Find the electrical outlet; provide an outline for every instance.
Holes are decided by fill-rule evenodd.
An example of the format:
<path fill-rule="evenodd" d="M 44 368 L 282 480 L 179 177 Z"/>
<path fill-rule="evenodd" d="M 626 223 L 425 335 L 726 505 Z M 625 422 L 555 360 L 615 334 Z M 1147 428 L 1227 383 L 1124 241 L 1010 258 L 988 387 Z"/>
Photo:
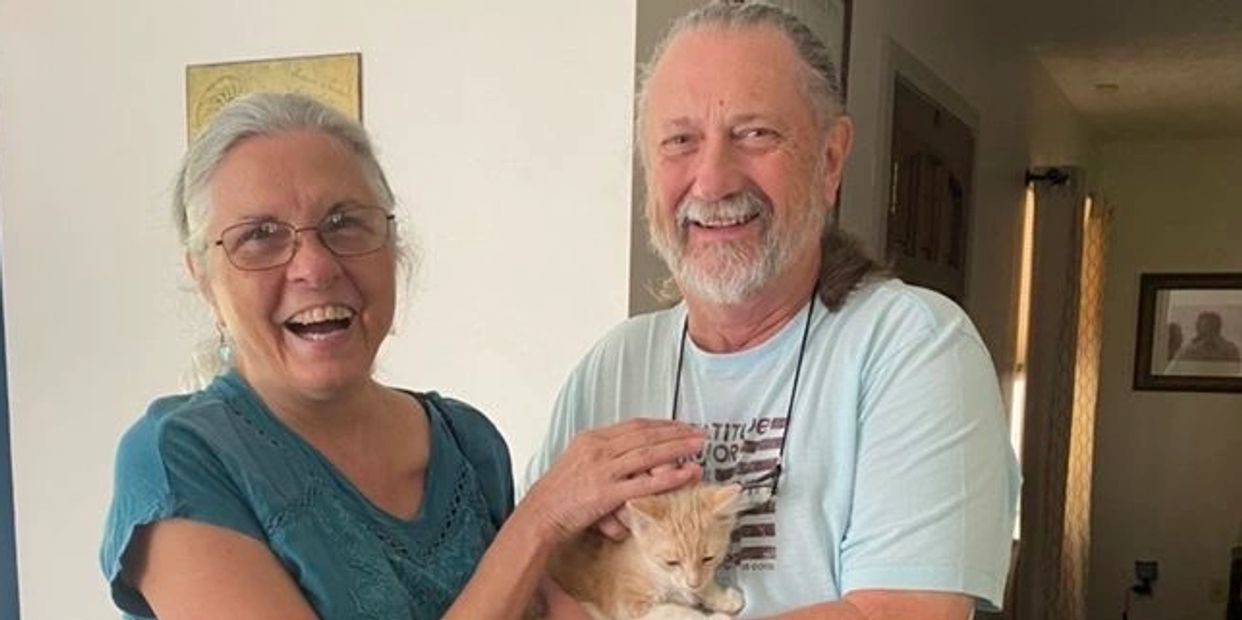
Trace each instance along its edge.
<path fill-rule="evenodd" d="M 1154 560 L 1135 560 L 1135 576 L 1137 583 L 1130 588 L 1132 592 L 1139 596 L 1149 596 L 1153 595 L 1153 591 L 1152 582 L 1156 580 L 1158 576 L 1158 562 Z"/>

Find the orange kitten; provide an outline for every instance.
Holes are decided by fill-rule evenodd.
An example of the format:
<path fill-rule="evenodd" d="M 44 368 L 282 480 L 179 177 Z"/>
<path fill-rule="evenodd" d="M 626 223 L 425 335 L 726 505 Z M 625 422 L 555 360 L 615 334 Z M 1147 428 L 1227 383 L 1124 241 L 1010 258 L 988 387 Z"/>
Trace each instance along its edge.
<path fill-rule="evenodd" d="M 715 570 L 727 553 L 740 504 L 740 486 L 701 484 L 664 494 L 630 500 L 619 514 L 632 533 L 620 543 L 610 540 L 591 529 L 566 546 L 552 559 L 550 574 L 565 591 L 581 602 L 595 620 L 728 620 L 743 607 L 743 597 L 737 589 L 721 587 L 714 579 Z"/>

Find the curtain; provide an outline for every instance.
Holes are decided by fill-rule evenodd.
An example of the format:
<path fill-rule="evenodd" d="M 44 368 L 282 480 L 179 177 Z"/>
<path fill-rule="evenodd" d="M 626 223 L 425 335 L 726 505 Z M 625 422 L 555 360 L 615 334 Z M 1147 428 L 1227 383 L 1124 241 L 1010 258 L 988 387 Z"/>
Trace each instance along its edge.
<path fill-rule="evenodd" d="M 1085 620 L 1092 464 L 1101 328 L 1100 317 L 1108 225 L 1107 212 L 1093 205 L 1074 181 L 1063 187 L 1037 187 L 1034 276 L 1023 463 L 1024 479 L 1021 534 L 1012 605 L 1005 616 L 1022 620 Z"/>
<path fill-rule="evenodd" d="M 1088 198 L 1084 203 L 1083 226 L 1078 288 L 1076 337 L 1072 409 L 1067 458 L 1060 576 L 1062 580 L 1057 599 L 1057 617 L 1075 620 L 1086 619 L 1086 586 L 1089 558 L 1091 491 L 1094 437 L 1099 377 L 1099 367 L 1102 325 L 1101 315 L 1109 221 L 1107 212 Z"/>

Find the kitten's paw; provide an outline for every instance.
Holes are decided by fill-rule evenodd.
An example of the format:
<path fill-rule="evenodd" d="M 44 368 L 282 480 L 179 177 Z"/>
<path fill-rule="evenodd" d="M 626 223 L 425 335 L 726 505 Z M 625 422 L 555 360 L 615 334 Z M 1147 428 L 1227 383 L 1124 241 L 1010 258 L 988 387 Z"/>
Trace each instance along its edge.
<path fill-rule="evenodd" d="M 731 614 L 717 612 L 710 615 L 706 616 L 707 620 L 734 620 L 734 618 Z"/>
<path fill-rule="evenodd" d="M 727 614 L 735 614 L 743 608 L 745 603 L 744 598 L 740 590 L 733 587 L 729 587 L 722 590 L 720 594 L 714 602 L 713 608 L 717 611 Z"/>

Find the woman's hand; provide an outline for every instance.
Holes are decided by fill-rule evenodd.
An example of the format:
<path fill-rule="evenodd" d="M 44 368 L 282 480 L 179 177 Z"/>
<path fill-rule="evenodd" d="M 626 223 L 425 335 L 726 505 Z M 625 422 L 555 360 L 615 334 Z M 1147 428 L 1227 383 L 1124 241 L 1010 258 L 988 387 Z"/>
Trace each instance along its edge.
<path fill-rule="evenodd" d="M 515 512 L 515 517 L 521 514 L 538 521 L 539 529 L 552 545 L 560 544 L 615 511 L 628 499 L 675 489 L 700 477 L 701 469 L 696 465 L 672 466 L 696 454 L 703 448 L 705 437 L 700 430 L 680 423 L 664 420 L 633 419 L 578 434 L 554 464 L 531 488 Z"/>
<path fill-rule="evenodd" d="M 615 542 L 622 542 L 629 534 L 629 529 L 619 516 L 623 506 L 619 508 L 600 519 L 594 526 L 597 531 Z M 646 475 L 653 476 L 662 474 L 674 469 L 689 467 L 699 467 L 694 462 L 678 462 L 677 463 L 660 465 L 648 471 Z"/>
<path fill-rule="evenodd" d="M 556 583 L 546 578 L 540 587 L 540 594 L 543 598 L 546 613 L 542 620 L 591 620 L 590 616 L 579 602 L 559 587 Z"/>

